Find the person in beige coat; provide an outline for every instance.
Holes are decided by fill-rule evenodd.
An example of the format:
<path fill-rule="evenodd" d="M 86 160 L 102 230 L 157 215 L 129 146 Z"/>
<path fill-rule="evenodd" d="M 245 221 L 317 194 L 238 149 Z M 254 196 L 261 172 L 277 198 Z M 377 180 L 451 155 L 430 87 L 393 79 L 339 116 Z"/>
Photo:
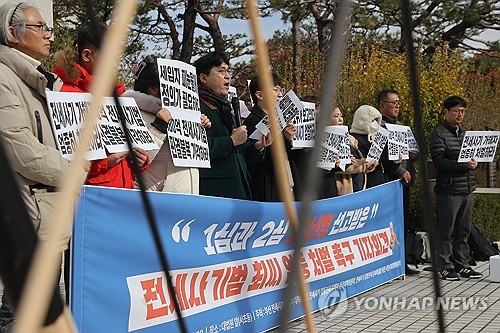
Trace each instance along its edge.
<path fill-rule="evenodd" d="M 42 241 L 46 238 L 50 225 L 50 219 L 59 194 L 56 188 L 61 185 L 62 174 L 70 164 L 58 151 L 50 122 L 45 98 L 47 89 L 56 90 L 62 86 L 62 82 L 53 75 L 41 69 L 39 61 L 49 55 L 50 40 L 53 30 L 49 28 L 36 8 L 25 2 L 8 2 L 0 7 L 0 133 L 11 166 L 17 178 L 21 194 L 35 230 Z M 12 308 L 3 294 L 0 315 L 0 332 L 7 332 L 13 324 Z M 64 237 L 58 242 L 58 252 L 67 248 L 70 232 L 72 207 L 65 207 L 68 223 Z"/>

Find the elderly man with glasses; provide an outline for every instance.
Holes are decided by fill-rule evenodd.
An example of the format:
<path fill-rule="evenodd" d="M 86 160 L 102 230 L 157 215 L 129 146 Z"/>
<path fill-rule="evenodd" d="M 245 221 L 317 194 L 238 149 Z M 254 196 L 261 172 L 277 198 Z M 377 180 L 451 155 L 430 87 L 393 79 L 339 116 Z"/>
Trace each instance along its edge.
<path fill-rule="evenodd" d="M 52 29 L 48 27 L 37 9 L 27 3 L 17 1 L 3 4 L 0 9 L 0 135 L 11 166 L 16 175 L 22 197 L 37 234 L 42 241 L 46 238 L 50 225 L 50 218 L 59 195 L 56 188 L 61 185 L 62 175 L 70 163 L 58 151 L 50 122 L 45 96 L 47 90 L 59 90 L 63 83 L 55 76 L 41 69 L 40 60 L 48 56 L 51 43 Z M 9 332 L 14 321 L 11 303 L 4 292 L 0 312 L 0 333 Z M 70 235 L 71 207 L 66 207 L 66 212 L 68 224 L 64 236 L 58 243 L 58 251 L 63 251 L 67 246 Z M 12 301 L 17 299 L 12 296 Z"/>

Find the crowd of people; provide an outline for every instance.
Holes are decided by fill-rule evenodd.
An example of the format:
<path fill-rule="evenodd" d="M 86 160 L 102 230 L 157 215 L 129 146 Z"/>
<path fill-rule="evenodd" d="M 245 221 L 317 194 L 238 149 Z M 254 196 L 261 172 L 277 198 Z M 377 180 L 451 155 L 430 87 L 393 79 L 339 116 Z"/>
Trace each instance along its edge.
<path fill-rule="evenodd" d="M 149 152 L 135 147 L 135 159 L 141 170 L 148 190 L 207 195 L 220 197 L 264 201 L 280 201 L 280 195 L 272 162 L 273 141 L 283 140 L 286 148 L 285 162 L 290 189 L 300 201 L 310 150 L 291 150 L 291 142 L 297 131 L 296 123 L 287 124 L 279 138 L 274 138 L 269 134 L 256 140 L 248 138 L 267 113 L 263 95 L 270 96 L 277 102 L 283 95 L 280 77 L 274 73 L 272 94 L 264 94 L 257 75 L 248 84 L 253 106 L 250 115 L 241 123 L 235 116 L 228 98 L 231 76 L 230 60 L 224 53 L 210 52 L 195 61 L 201 110 L 201 122 L 207 132 L 211 168 L 195 168 L 177 167 L 173 164 L 166 134 L 166 125 L 172 118 L 170 112 L 161 106 L 157 63 L 153 57 L 147 57 L 134 67 L 134 90 L 127 90 L 120 82 L 115 85 L 117 94 L 134 98 L 148 124 L 148 128 L 160 147 L 158 151 Z M 0 135 L 18 180 L 25 203 L 38 235 L 43 241 L 49 222 L 47 218 L 55 207 L 62 175 L 71 164 L 58 151 L 51 127 L 46 100 L 46 91 L 87 92 L 95 77 L 94 71 L 106 26 L 93 27 L 87 26 L 79 30 L 76 50 L 66 49 L 54 54 L 58 65 L 49 72 L 40 67 L 41 60 L 49 56 L 53 31 L 36 8 L 29 4 L 17 1 L 0 6 Z M 439 249 L 438 256 L 442 279 L 458 281 L 461 277 L 478 278 L 482 275 L 471 269 L 467 239 L 471 229 L 472 198 L 476 160 L 460 164 L 457 159 L 465 131 L 460 125 L 468 103 L 456 95 L 445 100 L 443 105 L 444 121 L 430 136 L 430 152 L 437 171 L 436 191 L 438 211 Z M 338 165 L 330 171 L 322 170 L 322 180 L 317 189 L 318 198 L 327 198 L 359 191 L 394 180 L 400 180 L 403 184 L 404 219 L 405 233 L 409 227 L 409 190 L 415 175 L 413 163 L 417 158 L 417 152 L 411 152 L 408 160 L 389 161 L 387 147 L 378 161 L 367 162 L 366 157 L 378 129 L 389 124 L 399 124 L 398 115 L 402 103 L 396 90 L 383 90 L 378 94 L 377 107 L 362 105 L 355 111 L 349 137 L 351 163 L 344 170 Z M 107 153 L 107 158 L 92 161 L 85 171 L 87 184 L 131 189 L 136 186 L 129 152 Z M 0 332 L 8 332 L 14 318 L 11 303 L 4 292 L 0 314 Z M 317 112 L 330 112 L 329 126 L 345 125 L 341 109 L 322 110 L 317 96 L 303 96 L 302 100 L 315 102 Z M 70 234 L 69 230 L 61 241 L 60 251 L 66 250 Z M 407 266 L 406 274 L 416 274 L 420 272 Z M 68 206 L 68 222 L 71 213 Z"/>

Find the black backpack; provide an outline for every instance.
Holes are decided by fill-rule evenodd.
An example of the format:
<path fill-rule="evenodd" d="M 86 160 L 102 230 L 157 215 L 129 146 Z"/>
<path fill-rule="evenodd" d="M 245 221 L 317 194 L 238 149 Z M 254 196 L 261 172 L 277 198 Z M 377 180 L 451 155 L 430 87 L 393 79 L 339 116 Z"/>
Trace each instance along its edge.
<path fill-rule="evenodd" d="M 478 226 L 472 225 L 470 234 L 468 239 L 468 243 L 470 248 L 471 258 L 477 261 L 488 261 L 491 256 L 498 255 L 500 252 L 497 244 L 495 244 L 490 234 L 483 228 Z"/>
<path fill-rule="evenodd" d="M 421 234 L 411 231 L 406 234 L 405 241 L 405 245 L 406 263 L 415 265 L 415 266 L 424 262 L 423 258 L 424 252 L 424 239 Z"/>

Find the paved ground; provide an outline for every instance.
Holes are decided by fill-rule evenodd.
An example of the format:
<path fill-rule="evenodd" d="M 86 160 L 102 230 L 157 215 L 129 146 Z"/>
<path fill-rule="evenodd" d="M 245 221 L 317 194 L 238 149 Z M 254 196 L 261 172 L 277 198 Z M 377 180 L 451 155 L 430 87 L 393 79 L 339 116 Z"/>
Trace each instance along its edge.
<path fill-rule="evenodd" d="M 408 277 L 404 280 L 397 280 L 383 285 L 347 301 L 347 308 L 345 312 L 333 318 L 328 312 L 341 313 L 342 309 L 314 313 L 316 332 L 339 332 L 345 330 L 351 332 L 439 332 L 435 307 L 434 292 L 431 272 L 423 271 L 420 275 Z M 474 269 L 483 273 L 483 278 L 478 280 L 466 279 L 459 281 L 446 281 L 440 280 L 442 289 L 442 301 L 445 317 L 445 326 L 446 332 L 477 332 L 500 333 L 500 283 L 494 283 L 489 281 L 489 262 L 480 262 Z M 297 320 L 289 325 L 287 332 L 307 332 L 304 320 Z"/>
<path fill-rule="evenodd" d="M 316 332 L 339 332 L 345 330 L 349 332 L 438 332 L 438 325 L 435 307 L 434 295 L 431 272 L 423 271 L 417 276 L 411 276 L 404 280 L 395 280 L 364 293 L 329 311 L 314 313 Z M 489 279 L 489 262 L 479 262 L 475 270 L 483 273 L 483 278 L 478 280 L 464 279 L 452 282 L 440 280 L 442 288 L 443 306 L 445 317 L 446 332 L 471 332 L 500 333 L 500 283 L 492 283 Z M 286 332 L 307 332 L 306 327 L 302 319 L 289 324 Z M 0 295 L 3 288 L 0 280 Z"/>

